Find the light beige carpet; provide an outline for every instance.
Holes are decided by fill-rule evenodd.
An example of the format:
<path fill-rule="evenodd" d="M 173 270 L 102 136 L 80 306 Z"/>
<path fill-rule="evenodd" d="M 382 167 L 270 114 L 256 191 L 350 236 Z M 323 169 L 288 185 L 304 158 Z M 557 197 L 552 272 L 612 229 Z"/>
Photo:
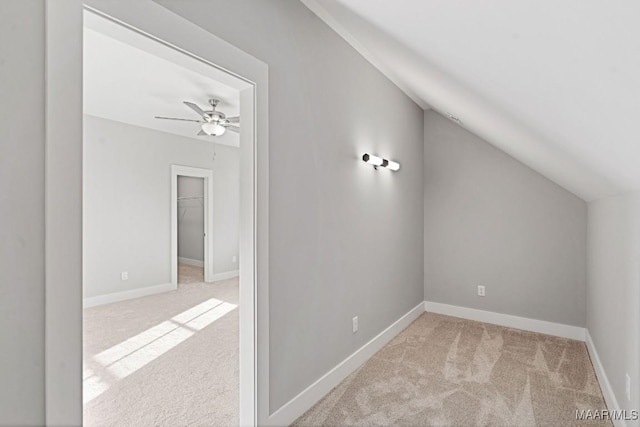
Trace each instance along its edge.
<path fill-rule="evenodd" d="M 298 420 L 295 426 L 375 426 L 541 426 L 612 425 L 604 421 L 576 422 L 576 409 L 606 409 L 585 344 L 581 342 L 429 313 L 425 313 Z"/>
<path fill-rule="evenodd" d="M 228 426 L 238 425 L 238 278 L 209 284 L 203 283 L 202 268 L 179 265 L 179 290 L 92 308 L 84 309 L 84 425 L 89 426 Z"/>

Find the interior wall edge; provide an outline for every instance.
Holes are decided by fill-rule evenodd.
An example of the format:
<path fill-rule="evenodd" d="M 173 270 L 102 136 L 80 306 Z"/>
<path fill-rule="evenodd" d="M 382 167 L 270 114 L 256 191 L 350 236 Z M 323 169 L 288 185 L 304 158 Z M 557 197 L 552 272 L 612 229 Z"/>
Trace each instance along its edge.
<path fill-rule="evenodd" d="M 365 363 L 371 357 L 407 327 L 424 312 L 424 303 L 421 302 L 397 320 L 318 379 L 270 415 L 267 425 L 274 426 L 290 425 L 292 423 L 320 400 L 348 376 Z"/>
<path fill-rule="evenodd" d="M 619 411 L 621 409 L 603 365 L 602 364 L 595 346 L 588 329 L 585 329 L 585 343 L 597 378 L 603 395 L 609 411 Z M 613 424 L 617 427 L 626 427 L 626 422 L 623 420 L 615 420 Z"/>

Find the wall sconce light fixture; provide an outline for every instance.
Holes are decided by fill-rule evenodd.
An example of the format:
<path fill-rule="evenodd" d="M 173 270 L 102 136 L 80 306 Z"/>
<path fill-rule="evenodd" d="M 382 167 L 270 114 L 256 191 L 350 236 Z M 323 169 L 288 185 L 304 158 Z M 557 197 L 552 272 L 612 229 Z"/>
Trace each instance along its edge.
<path fill-rule="evenodd" d="M 393 171 L 397 171 L 400 167 L 399 163 L 385 159 L 366 153 L 362 156 L 362 160 L 367 163 L 373 165 L 376 170 L 379 166 L 387 168 Z"/>

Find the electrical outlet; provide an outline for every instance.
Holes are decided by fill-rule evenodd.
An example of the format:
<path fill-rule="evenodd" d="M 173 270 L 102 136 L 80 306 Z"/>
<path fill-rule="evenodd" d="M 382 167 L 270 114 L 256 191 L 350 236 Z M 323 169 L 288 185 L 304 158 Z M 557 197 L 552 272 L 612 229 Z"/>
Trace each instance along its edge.
<path fill-rule="evenodd" d="M 358 330 L 358 316 L 354 316 L 352 320 L 352 327 L 353 333 L 357 332 Z"/>
<path fill-rule="evenodd" d="M 479 285 L 478 288 L 478 296 L 484 297 L 485 295 L 485 286 L 481 285 Z"/>
<path fill-rule="evenodd" d="M 625 376 L 625 382 L 626 396 L 629 401 L 631 400 L 631 378 L 629 374 L 627 373 Z"/>
<path fill-rule="evenodd" d="M 237 256 L 234 255 L 232 258 L 232 262 L 235 263 L 237 262 Z"/>
<path fill-rule="evenodd" d="M 125 281 L 128 280 L 128 272 L 121 272 L 121 280 Z"/>

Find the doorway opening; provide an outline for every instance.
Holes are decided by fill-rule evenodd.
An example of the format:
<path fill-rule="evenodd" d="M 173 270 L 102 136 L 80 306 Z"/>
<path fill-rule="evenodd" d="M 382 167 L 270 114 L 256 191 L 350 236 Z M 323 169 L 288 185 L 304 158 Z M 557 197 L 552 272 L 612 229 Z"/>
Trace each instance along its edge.
<path fill-rule="evenodd" d="M 47 425 L 81 425 L 83 416 L 83 361 L 82 306 L 90 296 L 83 289 L 83 271 L 86 267 L 83 257 L 83 208 L 87 194 L 83 189 L 83 174 L 87 169 L 83 149 L 83 82 L 82 27 L 88 20 L 117 39 L 132 41 L 131 34 L 137 35 L 137 48 L 165 53 L 165 59 L 179 63 L 196 60 L 205 75 L 215 74 L 215 78 L 240 92 L 239 114 L 243 119 L 243 129 L 240 135 L 240 241 L 238 263 L 241 276 L 239 287 L 239 332 L 240 344 L 239 367 L 239 416 L 241 425 L 266 424 L 270 418 L 269 397 L 269 202 L 268 65 L 226 42 L 210 32 L 168 11 L 156 2 L 144 0 L 131 7 L 130 2 L 95 2 L 88 0 L 57 1 L 47 0 L 46 31 L 46 155 L 45 239 L 46 267 L 45 330 L 45 416 Z M 140 196 L 118 208 L 122 212 L 147 200 L 144 190 Z M 120 104 L 115 108 L 126 109 L 127 104 Z M 146 157 L 152 157 L 156 154 L 151 150 Z M 126 248 L 125 238 L 120 246 Z M 148 76 L 155 77 L 152 69 Z"/>
<path fill-rule="evenodd" d="M 185 280 L 192 281 L 201 276 L 202 282 L 211 282 L 215 280 L 213 276 L 213 246 L 214 238 L 213 233 L 214 201 L 216 197 L 221 199 L 221 194 L 214 194 L 213 171 L 209 169 L 175 165 L 171 165 L 171 278 L 172 284 L 176 287 Z M 237 247 L 237 233 L 234 242 L 226 242 L 234 251 Z M 228 227 L 235 224 L 237 230 L 237 217 L 231 223 L 223 224 Z M 188 280 L 183 274 L 189 275 Z M 217 204 L 222 204 L 220 199 Z"/>
<path fill-rule="evenodd" d="M 241 249 L 252 263 L 256 247 L 241 244 L 243 226 L 251 230 L 254 224 L 241 221 L 254 215 L 251 205 L 241 208 L 241 167 L 248 159 L 242 153 L 242 141 L 251 142 L 244 134 L 244 119 L 248 119 L 248 133 L 252 130 L 253 97 L 242 97 L 243 90 L 253 90 L 241 79 L 176 50 L 92 11 L 84 11 L 83 264 L 83 425 L 239 425 L 242 400 L 255 407 L 255 397 L 242 391 L 241 380 L 255 384 L 255 368 L 240 360 L 240 344 L 252 351 L 255 340 L 253 325 L 240 321 L 240 311 L 253 314 L 255 306 L 255 283 L 251 268 L 240 268 Z M 240 280 L 240 273 L 248 270 L 247 280 Z"/>
<path fill-rule="evenodd" d="M 205 231 L 205 204 L 207 200 L 204 190 L 205 178 L 179 175 L 177 179 L 177 240 L 178 284 L 205 282 L 205 256 L 207 235 Z"/>

